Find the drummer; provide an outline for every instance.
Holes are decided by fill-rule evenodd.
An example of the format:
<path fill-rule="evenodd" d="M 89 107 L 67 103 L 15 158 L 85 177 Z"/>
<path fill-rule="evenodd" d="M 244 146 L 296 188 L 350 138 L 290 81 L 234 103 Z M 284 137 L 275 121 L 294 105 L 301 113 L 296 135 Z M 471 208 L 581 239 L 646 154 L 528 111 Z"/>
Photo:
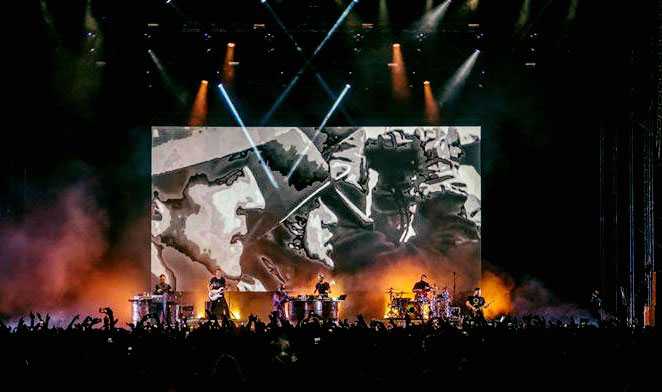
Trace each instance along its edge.
<path fill-rule="evenodd" d="M 428 293 L 432 290 L 432 286 L 426 281 L 427 276 L 423 273 L 420 280 L 414 284 L 412 291 L 414 292 L 415 298 L 417 300 L 424 300 L 428 299 Z"/>
<path fill-rule="evenodd" d="M 315 289 L 312 295 L 319 294 L 320 297 L 324 298 L 328 298 L 329 295 L 331 290 L 330 289 L 330 285 L 329 283 L 325 281 L 325 277 L 324 274 L 320 273 L 318 275 L 318 281 L 316 285 L 315 284 Z"/>

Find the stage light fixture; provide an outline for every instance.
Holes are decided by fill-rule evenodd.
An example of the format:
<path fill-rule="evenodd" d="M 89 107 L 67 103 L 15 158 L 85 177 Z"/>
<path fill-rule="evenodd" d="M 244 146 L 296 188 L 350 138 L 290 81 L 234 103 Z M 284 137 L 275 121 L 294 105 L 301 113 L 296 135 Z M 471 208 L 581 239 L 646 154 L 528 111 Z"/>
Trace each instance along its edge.
<path fill-rule="evenodd" d="M 447 83 L 445 87 L 441 98 L 439 102 L 440 106 L 442 107 L 457 94 L 466 81 L 477 60 L 480 50 L 476 49 L 465 61 L 455 73 L 451 79 Z"/>
<path fill-rule="evenodd" d="M 202 80 L 199 87 L 191 112 L 189 120 L 189 126 L 201 126 L 205 125 L 207 121 L 208 107 L 207 103 L 208 87 L 208 80 Z"/>
<path fill-rule="evenodd" d="M 278 184 L 273 176 L 271 170 L 263 159 L 261 154 L 246 127 L 230 97 L 222 83 L 219 83 L 218 86 L 232 114 L 242 130 L 246 138 L 251 146 L 251 149 L 255 155 L 257 159 L 265 174 L 273 186 L 277 189 L 279 188 Z"/>
<path fill-rule="evenodd" d="M 303 65 L 283 91 L 277 98 L 272 106 L 262 119 L 260 123 L 262 125 L 267 124 L 271 118 L 273 114 L 285 100 L 291 91 L 300 79 L 306 69 L 311 65 L 314 58 L 319 53 L 326 43 L 349 14 L 354 6 L 359 1 L 355 0 L 350 3 L 324 38 L 317 47 L 310 58 Z M 295 42 L 280 20 L 267 2 L 265 5 L 269 10 L 283 29 L 293 42 Z M 294 44 L 299 48 L 299 45 Z"/>
<path fill-rule="evenodd" d="M 234 58 L 235 43 L 229 42 L 227 45 L 224 59 L 223 68 L 223 81 L 227 84 L 233 83 L 234 79 L 234 73 L 235 73 L 233 64 L 235 63 Z"/>
<path fill-rule="evenodd" d="M 401 45 L 395 42 L 392 46 L 392 60 L 389 66 L 391 71 L 392 91 L 394 98 L 401 101 L 409 98 L 410 94 L 409 84 L 404 60 L 401 49 Z"/>
<path fill-rule="evenodd" d="M 426 122 L 430 125 L 439 125 L 440 120 L 439 105 L 434 97 L 432 89 L 430 82 L 426 80 L 423 84 L 424 84 L 424 94 L 425 116 Z"/>
<path fill-rule="evenodd" d="M 341 24 L 349 14 L 354 6 L 354 5 L 358 3 L 358 0 L 354 0 L 345 10 L 341 15 L 333 26 L 322 41 L 318 46 L 313 53 L 313 57 L 323 48 L 325 44 L 335 32 Z"/>
<path fill-rule="evenodd" d="M 425 14 L 416 24 L 415 30 L 418 31 L 428 32 L 432 33 L 436 31 L 440 23 L 444 17 L 447 12 L 451 2 L 451 0 L 446 0 Z"/>
<path fill-rule="evenodd" d="M 164 85 L 169 92 L 178 99 L 179 103 L 183 105 L 186 103 L 188 96 L 184 91 L 170 76 L 162 63 L 155 53 L 152 49 L 148 49 L 147 51 L 152 61 L 156 67 L 159 72 L 161 78 Z"/>

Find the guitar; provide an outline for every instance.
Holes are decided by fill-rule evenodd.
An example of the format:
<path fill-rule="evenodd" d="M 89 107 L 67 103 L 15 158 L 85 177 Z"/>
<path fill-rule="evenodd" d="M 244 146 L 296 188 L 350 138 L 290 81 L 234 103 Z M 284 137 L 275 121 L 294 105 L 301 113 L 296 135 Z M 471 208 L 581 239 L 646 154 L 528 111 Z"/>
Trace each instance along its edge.
<path fill-rule="evenodd" d="M 221 287 L 217 289 L 209 289 L 208 297 L 210 301 L 215 301 L 223 297 L 224 293 L 224 287 Z"/>
<path fill-rule="evenodd" d="M 490 301 L 490 302 L 484 304 L 480 306 L 474 306 L 472 305 L 470 309 L 473 315 L 475 316 L 480 312 L 482 315 L 482 310 L 490 306 L 490 304 L 494 301 Z"/>

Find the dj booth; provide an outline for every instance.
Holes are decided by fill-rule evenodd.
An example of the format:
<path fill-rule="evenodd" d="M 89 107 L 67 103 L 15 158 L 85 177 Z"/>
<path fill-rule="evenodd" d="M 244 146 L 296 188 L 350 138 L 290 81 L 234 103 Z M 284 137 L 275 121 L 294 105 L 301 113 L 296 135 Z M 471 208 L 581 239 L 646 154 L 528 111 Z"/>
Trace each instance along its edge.
<path fill-rule="evenodd" d="M 186 319 L 193 319 L 197 315 L 204 315 L 204 309 L 197 309 L 191 304 L 200 302 L 193 300 L 194 296 L 189 293 L 178 292 L 172 295 L 155 295 L 147 293 L 141 293 L 130 298 L 132 321 L 135 324 L 149 315 L 155 317 L 159 315 L 162 320 L 179 321 Z M 307 295 L 292 296 L 285 304 L 285 312 L 290 321 L 297 322 L 311 315 L 324 319 L 338 320 L 340 313 L 340 304 L 346 299 L 344 295 L 336 298 Z M 224 294 L 232 316 L 235 320 L 246 320 L 251 313 L 263 320 L 267 320 L 272 311 L 272 300 L 273 292 L 249 292 L 229 291 Z"/>
<path fill-rule="evenodd" d="M 332 298 L 326 298 L 318 296 L 311 296 L 301 295 L 291 299 L 287 304 L 287 314 L 290 321 L 296 322 L 312 315 L 325 319 L 332 320 L 337 320 L 339 316 L 339 310 L 340 302 L 344 300 L 343 296 L 336 299 Z"/>

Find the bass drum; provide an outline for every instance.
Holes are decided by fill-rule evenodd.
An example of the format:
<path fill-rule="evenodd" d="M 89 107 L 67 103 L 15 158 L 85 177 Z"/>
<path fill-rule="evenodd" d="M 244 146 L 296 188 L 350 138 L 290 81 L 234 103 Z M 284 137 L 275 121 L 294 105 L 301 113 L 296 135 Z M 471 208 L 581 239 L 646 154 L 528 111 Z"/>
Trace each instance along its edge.
<path fill-rule="evenodd" d="M 421 303 L 415 300 L 411 300 L 407 303 L 406 308 L 406 314 L 409 318 L 414 319 L 422 319 L 427 320 L 429 317 L 431 308 L 429 303 Z"/>
<path fill-rule="evenodd" d="M 410 317 L 410 318 L 415 319 L 420 317 L 419 313 L 419 309 L 420 305 L 419 303 L 413 300 L 410 300 L 406 303 L 405 308 L 405 314 Z"/>

